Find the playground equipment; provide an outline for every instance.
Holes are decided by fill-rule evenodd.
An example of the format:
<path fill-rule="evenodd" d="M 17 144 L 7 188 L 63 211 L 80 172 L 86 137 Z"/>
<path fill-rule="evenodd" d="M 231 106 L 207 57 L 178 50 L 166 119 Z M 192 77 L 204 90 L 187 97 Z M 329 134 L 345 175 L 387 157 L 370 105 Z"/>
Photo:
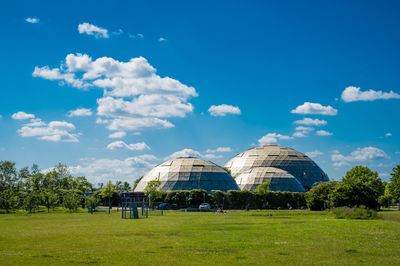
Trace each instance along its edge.
<path fill-rule="evenodd" d="M 148 218 L 149 206 L 148 202 L 144 201 L 140 202 L 130 201 L 132 202 L 123 202 L 122 205 L 122 219 L 139 219 L 139 214 L 141 213 L 142 218 Z M 138 211 L 138 208 L 140 208 L 141 212 Z"/>

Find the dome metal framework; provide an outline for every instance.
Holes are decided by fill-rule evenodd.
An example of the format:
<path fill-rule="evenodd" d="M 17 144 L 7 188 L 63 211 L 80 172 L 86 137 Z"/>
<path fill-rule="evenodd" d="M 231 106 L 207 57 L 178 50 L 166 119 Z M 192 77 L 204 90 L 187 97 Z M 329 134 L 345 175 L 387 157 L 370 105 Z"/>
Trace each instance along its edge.
<path fill-rule="evenodd" d="M 307 156 L 299 152 L 289 148 L 282 147 L 275 145 L 269 144 L 261 147 L 253 148 L 239 154 L 226 163 L 225 167 L 229 169 L 232 175 L 240 187 L 245 190 L 254 190 L 260 184 L 271 179 L 271 184 L 270 189 L 277 191 L 296 191 L 300 192 L 305 190 L 309 190 L 316 182 L 329 181 L 328 177 L 316 163 Z M 294 184 L 299 183 L 302 188 Z M 295 178 L 298 182 L 294 181 Z"/>
<path fill-rule="evenodd" d="M 182 190 L 203 189 L 209 192 L 213 190 L 227 191 L 230 190 L 240 190 L 232 176 L 221 167 L 211 162 L 192 157 L 183 157 L 168 161 L 167 161 L 155 167 L 144 176 L 135 189 L 135 192 L 143 192 L 147 185 L 147 183 L 153 180 L 158 180 L 161 182 L 160 189 L 164 191 Z"/>

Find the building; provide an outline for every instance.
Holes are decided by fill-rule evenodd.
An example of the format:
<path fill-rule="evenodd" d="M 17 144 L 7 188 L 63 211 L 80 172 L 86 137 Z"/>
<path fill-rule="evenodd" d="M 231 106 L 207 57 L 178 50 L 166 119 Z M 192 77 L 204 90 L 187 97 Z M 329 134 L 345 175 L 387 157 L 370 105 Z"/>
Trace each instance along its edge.
<path fill-rule="evenodd" d="M 232 176 L 221 167 L 211 162 L 192 157 L 183 157 L 168 161 L 167 161 L 157 166 L 147 173 L 140 181 L 135 189 L 135 192 L 143 192 L 149 181 L 158 180 L 161 182 L 160 189 L 164 191 L 182 190 L 203 189 L 209 192 L 213 190 L 227 191 L 230 190 L 240 190 Z"/>
<path fill-rule="evenodd" d="M 261 147 L 253 148 L 239 154 L 226 163 L 225 167 L 229 169 L 236 182 L 241 190 L 255 190 L 257 186 L 269 180 L 271 183 L 269 188 L 273 191 L 284 191 L 301 192 L 309 190 L 315 183 L 320 182 L 329 181 L 328 176 L 321 169 L 318 165 L 307 156 L 299 152 L 289 148 L 282 147 L 275 145 L 269 144 Z"/>

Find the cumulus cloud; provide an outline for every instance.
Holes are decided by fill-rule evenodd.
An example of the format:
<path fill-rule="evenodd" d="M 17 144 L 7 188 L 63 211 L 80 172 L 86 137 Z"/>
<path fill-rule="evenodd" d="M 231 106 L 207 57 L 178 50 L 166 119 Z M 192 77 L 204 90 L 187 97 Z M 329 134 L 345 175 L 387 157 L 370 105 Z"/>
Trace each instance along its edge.
<path fill-rule="evenodd" d="M 330 115 L 332 116 L 337 115 L 337 109 L 335 109 L 331 106 L 324 106 L 319 103 L 316 103 L 306 102 L 302 105 L 300 105 L 295 108 L 297 109 L 292 110 L 291 113 L 300 114 L 313 114 L 326 115 Z"/>
<path fill-rule="evenodd" d="M 161 36 L 158 40 L 160 42 L 164 42 L 168 40 L 162 37 Z"/>
<path fill-rule="evenodd" d="M 29 17 L 24 20 L 27 22 L 32 24 L 36 24 L 39 23 L 39 19 L 37 18 L 31 17 L 33 18 Z"/>
<path fill-rule="evenodd" d="M 109 135 L 108 137 L 111 138 L 122 138 L 126 136 L 126 132 L 122 131 L 118 131 L 116 132 L 115 132 Z"/>
<path fill-rule="evenodd" d="M 86 22 L 78 25 L 78 30 L 80 34 L 83 34 L 92 35 L 96 38 L 109 38 L 108 31 L 108 30 L 94 25 Z"/>
<path fill-rule="evenodd" d="M 212 105 L 208 110 L 209 113 L 213 116 L 225 116 L 228 114 L 240 115 L 241 114 L 241 110 L 236 106 L 222 104 L 220 105 Z"/>
<path fill-rule="evenodd" d="M 74 117 L 91 116 L 92 114 L 92 113 L 91 109 L 81 108 L 77 108 L 79 109 L 69 111 L 67 115 L 69 117 Z"/>
<path fill-rule="evenodd" d="M 140 142 L 133 144 L 128 144 L 123 141 L 115 141 L 109 144 L 108 144 L 106 148 L 110 150 L 120 149 L 135 150 L 143 150 L 148 149 L 149 151 L 150 147 L 144 142 Z"/>
<path fill-rule="evenodd" d="M 132 180 L 145 174 L 154 167 L 157 159 L 154 155 L 146 154 L 134 157 L 129 157 L 123 160 L 103 158 L 101 159 L 95 159 L 91 158 L 83 160 L 81 163 L 75 166 L 69 167 L 71 173 L 75 176 L 85 176 L 91 183 L 104 183 L 110 180 L 114 182 L 118 180 L 132 182 Z"/>
<path fill-rule="evenodd" d="M 78 138 L 79 134 L 70 132 L 75 130 L 75 126 L 72 124 L 65 121 L 52 121 L 48 123 L 41 121 L 41 119 L 31 119 L 29 123 L 24 124 L 21 128 L 17 130 L 20 136 L 25 137 L 37 137 L 38 139 L 51 141 L 58 142 L 79 142 Z"/>
<path fill-rule="evenodd" d="M 365 147 L 363 148 L 358 148 L 352 152 L 347 156 L 343 155 L 338 151 L 333 151 L 333 153 L 331 156 L 331 160 L 334 162 L 333 165 L 338 167 L 343 166 L 350 165 L 350 163 L 355 162 L 360 162 L 373 161 L 373 160 L 389 158 L 387 154 L 382 150 L 378 148 L 374 147 Z"/>
<path fill-rule="evenodd" d="M 314 126 L 323 126 L 327 124 L 327 121 L 318 119 L 304 118 L 305 119 L 299 120 L 294 121 L 294 124 Z"/>
<path fill-rule="evenodd" d="M 346 102 L 363 101 L 373 101 L 379 99 L 400 99 L 400 94 L 393 92 L 392 90 L 388 92 L 378 91 L 373 90 L 371 89 L 367 91 L 361 91 L 359 87 L 356 87 L 350 86 L 346 88 L 345 89 L 341 95 L 342 100 Z"/>
<path fill-rule="evenodd" d="M 166 160 L 170 160 L 181 157 L 195 157 L 207 159 L 213 159 L 222 158 L 222 156 L 211 153 L 207 153 L 207 150 L 205 155 L 200 152 L 192 149 L 185 148 L 187 149 L 185 149 L 175 152 L 168 156 L 163 159 Z"/>
<path fill-rule="evenodd" d="M 215 149 L 208 149 L 207 148 L 206 153 L 217 153 L 226 152 L 230 152 L 233 150 L 229 147 L 219 147 Z"/>
<path fill-rule="evenodd" d="M 318 130 L 317 132 L 316 130 L 316 135 L 319 136 L 332 136 L 333 134 L 333 133 L 323 130 Z"/>
<path fill-rule="evenodd" d="M 323 155 L 323 152 L 318 151 L 320 150 L 315 150 L 313 151 L 304 153 L 309 157 L 312 158 L 314 158 L 318 156 Z"/>
<path fill-rule="evenodd" d="M 275 133 L 268 133 L 258 140 L 259 144 L 259 145 L 274 144 L 278 142 L 278 140 L 284 140 L 293 139 L 293 137 L 279 134 Z"/>
<path fill-rule="evenodd" d="M 169 77 L 161 77 L 156 74 L 156 70 L 144 57 L 133 58 L 126 62 L 121 62 L 109 57 L 102 57 L 95 60 L 85 54 L 70 54 L 66 56 L 65 63 L 58 68 L 51 69 L 47 66 L 34 68 L 33 76 L 51 80 L 57 80 L 63 84 L 82 89 L 97 87 L 103 89 L 104 93 L 102 98 L 97 99 L 97 115 L 104 118 L 97 119 L 96 123 L 105 124 L 108 129 L 121 131 L 138 130 L 153 128 L 170 128 L 175 126 L 165 118 L 176 117 L 184 117 L 193 110 L 193 105 L 188 101 L 192 97 L 196 97 L 197 93 L 195 89 Z"/>
<path fill-rule="evenodd" d="M 35 115 L 23 112 L 24 111 L 19 111 L 19 112 L 12 114 L 12 116 L 11 117 L 16 120 L 19 120 L 32 119 L 36 116 Z"/>
<path fill-rule="evenodd" d="M 392 133 L 386 133 L 385 136 L 387 137 L 391 137 L 392 135 Z"/>

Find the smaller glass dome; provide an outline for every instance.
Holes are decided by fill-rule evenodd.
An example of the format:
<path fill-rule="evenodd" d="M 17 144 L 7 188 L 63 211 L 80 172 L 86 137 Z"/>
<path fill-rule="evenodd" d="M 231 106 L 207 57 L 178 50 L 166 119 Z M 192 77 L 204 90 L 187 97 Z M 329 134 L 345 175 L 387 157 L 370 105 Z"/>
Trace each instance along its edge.
<path fill-rule="evenodd" d="M 254 167 L 243 172 L 237 176 L 236 181 L 240 189 L 243 190 L 255 191 L 257 186 L 270 180 L 270 191 L 282 191 L 301 192 L 305 192 L 305 190 L 299 181 L 287 171 L 273 167 Z"/>

